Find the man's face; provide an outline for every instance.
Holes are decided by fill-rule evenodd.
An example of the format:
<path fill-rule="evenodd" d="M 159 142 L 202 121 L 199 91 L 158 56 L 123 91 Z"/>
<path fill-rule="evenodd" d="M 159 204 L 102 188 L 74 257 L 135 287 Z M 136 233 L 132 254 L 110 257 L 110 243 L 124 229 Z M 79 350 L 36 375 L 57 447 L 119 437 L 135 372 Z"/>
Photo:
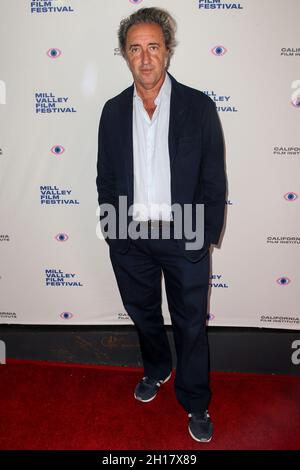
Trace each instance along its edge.
<path fill-rule="evenodd" d="M 152 24 L 142 23 L 130 27 L 127 33 L 125 53 L 125 57 L 127 61 L 135 82 L 143 88 L 150 91 L 153 88 L 164 78 L 169 52 L 165 45 L 165 41 L 161 27 L 155 23 Z"/>

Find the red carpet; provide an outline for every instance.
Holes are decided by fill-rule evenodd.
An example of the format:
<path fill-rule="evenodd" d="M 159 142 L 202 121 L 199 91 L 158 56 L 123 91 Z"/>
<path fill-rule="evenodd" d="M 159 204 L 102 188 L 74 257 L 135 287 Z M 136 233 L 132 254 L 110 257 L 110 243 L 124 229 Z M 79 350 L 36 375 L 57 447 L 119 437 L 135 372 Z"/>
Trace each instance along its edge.
<path fill-rule="evenodd" d="M 166 450 L 223 449 L 227 450 L 248 449 L 288 450 L 300 449 L 300 377 L 228 373 L 212 373 L 213 399 L 209 410 L 215 426 L 214 439 L 208 444 L 200 444 L 192 440 L 187 431 L 187 415 L 175 399 L 172 380 L 163 386 L 155 400 L 144 405 L 133 398 L 133 390 L 142 373 L 140 369 L 100 366 L 86 366 L 41 362 L 9 360 L 8 364 L 0 366 L 1 387 L 0 392 L 1 419 L 0 426 L 0 450 L 57 449 L 150 450 L 155 449 Z"/>

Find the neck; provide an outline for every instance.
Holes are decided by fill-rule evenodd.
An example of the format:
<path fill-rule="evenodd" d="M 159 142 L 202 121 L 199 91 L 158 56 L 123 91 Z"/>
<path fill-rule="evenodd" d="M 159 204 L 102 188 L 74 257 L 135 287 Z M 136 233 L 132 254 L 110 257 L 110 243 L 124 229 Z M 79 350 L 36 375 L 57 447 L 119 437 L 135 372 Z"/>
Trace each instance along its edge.
<path fill-rule="evenodd" d="M 139 96 L 144 102 L 154 102 L 155 98 L 157 97 L 166 77 L 166 73 L 164 73 L 164 74 L 158 82 L 152 88 L 148 89 L 143 87 L 142 85 L 137 82 L 135 82 L 136 89 Z"/>

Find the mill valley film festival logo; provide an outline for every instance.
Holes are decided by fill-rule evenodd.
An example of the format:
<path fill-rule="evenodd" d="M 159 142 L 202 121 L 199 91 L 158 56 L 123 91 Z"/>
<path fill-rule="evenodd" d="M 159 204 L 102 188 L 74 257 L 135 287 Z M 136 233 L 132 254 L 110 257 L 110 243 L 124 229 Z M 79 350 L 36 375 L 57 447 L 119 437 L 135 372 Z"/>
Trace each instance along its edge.
<path fill-rule="evenodd" d="M 293 202 L 297 200 L 298 199 L 298 195 L 296 193 L 292 192 L 289 192 L 284 195 L 284 199 L 289 202 Z"/>
<path fill-rule="evenodd" d="M 58 234 L 53 238 L 57 241 L 60 242 L 65 242 L 69 240 L 69 236 L 65 233 L 60 233 Z"/>
<path fill-rule="evenodd" d="M 224 46 L 220 45 L 216 45 L 211 49 L 211 53 L 216 56 L 221 57 L 219 56 L 223 56 L 227 53 L 227 49 Z"/>
<path fill-rule="evenodd" d="M 60 314 L 60 318 L 64 320 L 68 320 L 72 319 L 74 315 L 70 312 L 63 312 Z"/>
<path fill-rule="evenodd" d="M 221 2 L 221 0 L 199 0 L 199 9 L 204 10 L 216 10 L 214 11 L 221 10 L 241 10 L 243 9 L 242 2 L 239 3 L 235 2 Z"/>
<path fill-rule="evenodd" d="M 212 90 L 212 91 L 205 90 L 202 92 L 207 95 L 215 102 L 216 106 L 218 112 L 238 112 L 238 109 L 230 102 L 231 96 L 229 95 L 219 95 Z"/>
<path fill-rule="evenodd" d="M 72 189 L 61 189 L 57 186 L 40 186 L 40 201 L 41 205 L 80 205 L 80 202 L 72 197 Z"/>
<path fill-rule="evenodd" d="M 83 285 L 77 278 L 77 277 L 76 273 L 70 273 L 66 272 L 66 273 L 59 269 L 52 269 L 48 268 L 50 269 L 45 269 L 45 285 L 48 287 L 82 287 Z"/>
<path fill-rule="evenodd" d="M 59 13 L 72 13 L 75 11 L 74 10 L 70 4 L 70 2 L 59 0 L 40 0 L 38 1 L 31 1 L 30 4 L 31 12 L 32 14 L 36 14 Z"/>
<path fill-rule="evenodd" d="M 290 284 L 292 282 L 291 279 L 286 276 L 282 276 L 277 279 L 276 280 L 277 284 L 281 286 L 286 286 Z"/>
<path fill-rule="evenodd" d="M 56 145 L 54 146 L 50 149 L 50 150 L 53 155 L 58 156 L 62 155 L 65 151 L 66 149 L 61 145 Z"/>
<path fill-rule="evenodd" d="M 35 106 L 36 114 L 47 113 L 77 113 L 76 108 L 72 107 L 69 101 L 69 97 L 58 97 L 52 92 L 35 92 Z"/>
<path fill-rule="evenodd" d="M 224 281 L 223 276 L 220 274 L 213 274 L 210 276 L 210 280 L 209 285 L 213 288 L 229 288 L 228 284 L 225 282 Z"/>
<path fill-rule="evenodd" d="M 52 59 L 56 59 L 60 57 L 62 55 L 62 51 L 60 49 L 56 48 L 52 48 L 50 49 L 49 49 L 46 53 L 48 57 Z"/>

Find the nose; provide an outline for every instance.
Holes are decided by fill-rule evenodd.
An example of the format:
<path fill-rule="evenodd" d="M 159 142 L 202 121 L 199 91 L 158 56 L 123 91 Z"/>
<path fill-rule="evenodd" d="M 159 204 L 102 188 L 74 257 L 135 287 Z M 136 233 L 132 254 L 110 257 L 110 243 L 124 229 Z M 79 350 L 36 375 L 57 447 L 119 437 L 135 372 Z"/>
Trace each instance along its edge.
<path fill-rule="evenodd" d="M 141 60 L 142 58 L 142 62 L 143 66 L 144 64 L 146 65 L 150 63 L 151 59 L 150 53 L 149 53 L 148 49 L 146 49 L 142 51 L 142 55 Z"/>

